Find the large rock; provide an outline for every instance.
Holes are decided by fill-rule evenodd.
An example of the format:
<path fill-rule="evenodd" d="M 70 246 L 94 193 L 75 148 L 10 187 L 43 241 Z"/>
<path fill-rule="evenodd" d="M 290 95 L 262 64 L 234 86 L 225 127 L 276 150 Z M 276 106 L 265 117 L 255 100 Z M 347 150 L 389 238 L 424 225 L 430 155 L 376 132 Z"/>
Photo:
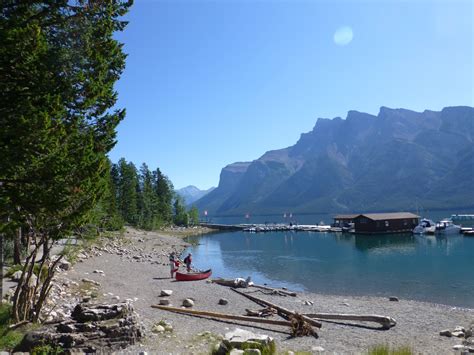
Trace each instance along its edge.
<path fill-rule="evenodd" d="M 162 297 L 171 296 L 173 292 L 172 290 L 161 290 L 160 296 Z"/>
<path fill-rule="evenodd" d="M 59 263 L 58 268 L 64 271 L 67 271 L 71 269 L 72 268 L 72 264 L 66 260 L 65 259 L 61 259 Z"/>
<path fill-rule="evenodd" d="M 260 334 L 256 334 L 252 332 L 238 328 L 232 331 L 225 334 L 224 338 L 224 342 L 229 343 L 233 347 L 240 348 L 243 343 L 253 342 L 262 344 L 263 345 L 269 345 L 274 339 L 269 336 Z"/>
<path fill-rule="evenodd" d="M 65 353 L 75 353 L 79 352 L 92 353 L 110 353 L 136 343 L 142 336 L 142 327 L 138 320 L 138 315 L 133 311 L 133 307 L 128 304 L 94 305 L 80 305 L 75 306 L 72 319 L 55 325 L 46 326 L 39 330 L 27 332 L 18 350 L 25 351 L 29 351 L 33 348 L 39 345 L 48 345 L 61 348 L 68 351 Z"/>

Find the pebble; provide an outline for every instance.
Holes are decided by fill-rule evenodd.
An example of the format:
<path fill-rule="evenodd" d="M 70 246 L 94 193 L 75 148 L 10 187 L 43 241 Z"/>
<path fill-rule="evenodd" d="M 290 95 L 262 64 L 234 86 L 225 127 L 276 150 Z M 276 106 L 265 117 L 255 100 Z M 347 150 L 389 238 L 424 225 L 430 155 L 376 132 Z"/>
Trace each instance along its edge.
<path fill-rule="evenodd" d="M 319 346 L 314 346 L 310 349 L 313 351 L 318 352 L 323 352 L 326 350 L 323 347 Z"/>
<path fill-rule="evenodd" d="M 165 329 L 162 325 L 154 325 L 152 329 L 152 332 L 157 333 L 162 333 L 166 330 Z"/>
<path fill-rule="evenodd" d="M 228 304 L 228 300 L 224 298 L 221 298 L 218 302 L 219 305 L 226 305 Z"/>
<path fill-rule="evenodd" d="M 169 296 L 171 296 L 173 292 L 172 290 L 161 290 L 160 297 Z"/>
<path fill-rule="evenodd" d="M 188 299 L 183 300 L 183 306 L 188 307 L 192 307 L 194 306 L 194 302 L 193 300 L 188 298 Z"/>
<path fill-rule="evenodd" d="M 451 337 L 452 335 L 451 331 L 449 329 L 445 329 L 445 330 L 440 331 L 440 336 L 442 336 Z"/>
<path fill-rule="evenodd" d="M 159 302 L 160 305 L 170 305 L 170 300 L 168 299 L 161 299 Z"/>

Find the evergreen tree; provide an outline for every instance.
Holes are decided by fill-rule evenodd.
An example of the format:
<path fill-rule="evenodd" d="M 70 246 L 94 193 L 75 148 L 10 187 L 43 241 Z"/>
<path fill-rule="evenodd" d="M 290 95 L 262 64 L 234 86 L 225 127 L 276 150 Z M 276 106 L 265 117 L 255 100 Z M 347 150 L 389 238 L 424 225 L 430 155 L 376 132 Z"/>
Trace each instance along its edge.
<path fill-rule="evenodd" d="M 152 174 L 147 165 L 143 163 L 140 169 L 141 202 L 140 214 L 139 223 L 139 227 L 144 229 L 151 230 L 155 228 L 156 218 L 158 214 L 157 205 L 157 201 L 156 196 L 153 190 L 153 183 Z"/>
<path fill-rule="evenodd" d="M 174 214 L 173 219 L 175 224 L 179 226 L 187 226 L 189 223 L 189 217 L 185 207 L 183 198 L 181 196 L 177 195 L 174 202 Z"/>
<path fill-rule="evenodd" d="M 137 225 L 138 221 L 138 194 L 139 188 L 137 172 L 135 165 L 132 163 L 127 163 L 122 157 L 118 163 L 119 180 L 118 187 L 118 195 L 119 209 L 122 217 L 125 222 L 132 225 Z"/>
<path fill-rule="evenodd" d="M 173 207 L 174 189 L 172 184 L 168 177 L 163 174 L 158 167 L 153 173 L 154 189 L 156 195 L 157 201 L 157 205 L 158 215 L 160 219 L 160 224 L 168 224 L 172 222 L 173 218 Z"/>
<path fill-rule="evenodd" d="M 78 0 L 51 2 L 21 1 L 4 1 L 0 10 L 0 104 L 0 210 L 0 219 L 27 226 L 29 238 L 35 239 L 35 247 L 28 257 L 14 297 L 13 314 L 15 321 L 31 320 L 37 321 L 43 304 L 48 294 L 55 267 L 61 258 L 53 262 L 48 257 L 53 241 L 69 236 L 72 230 L 89 221 L 94 208 L 105 190 L 108 166 L 106 153 L 115 145 L 115 128 L 125 115 L 125 110 L 109 111 L 116 103 L 117 95 L 112 87 L 124 69 L 125 55 L 113 35 L 124 28 L 125 23 L 119 20 L 131 4 L 117 0 L 103 1 L 89 1 Z M 41 284 L 29 285 L 39 247 L 44 251 L 39 267 L 48 266 L 48 273 Z"/>

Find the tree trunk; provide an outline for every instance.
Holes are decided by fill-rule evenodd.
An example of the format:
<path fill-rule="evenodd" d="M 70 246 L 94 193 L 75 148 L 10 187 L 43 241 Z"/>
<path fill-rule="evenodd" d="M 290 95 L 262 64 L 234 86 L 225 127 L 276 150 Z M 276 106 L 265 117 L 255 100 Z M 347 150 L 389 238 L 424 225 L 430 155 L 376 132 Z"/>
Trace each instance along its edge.
<path fill-rule="evenodd" d="M 4 256 L 4 252 L 3 243 L 4 235 L 2 234 L 0 234 L 0 296 L 1 298 L 0 299 L 3 299 L 3 278 Z M 0 302 L 1 304 L 1 300 Z"/>
<path fill-rule="evenodd" d="M 21 240 L 22 232 L 21 227 L 19 227 L 16 232 L 14 238 L 14 246 L 13 261 L 15 265 L 17 265 L 21 264 Z"/>

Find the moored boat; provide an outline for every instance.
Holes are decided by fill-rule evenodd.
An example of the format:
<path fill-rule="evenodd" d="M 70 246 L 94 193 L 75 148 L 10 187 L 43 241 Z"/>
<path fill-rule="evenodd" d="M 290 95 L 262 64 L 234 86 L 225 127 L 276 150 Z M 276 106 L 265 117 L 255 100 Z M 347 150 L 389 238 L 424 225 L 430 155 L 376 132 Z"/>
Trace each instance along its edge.
<path fill-rule="evenodd" d="M 201 280 L 206 279 L 210 277 L 212 273 L 212 269 L 210 269 L 205 271 L 199 272 L 194 272 L 186 273 L 176 272 L 176 280 L 179 281 L 190 281 Z"/>
<path fill-rule="evenodd" d="M 455 225 L 450 219 L 445 219 L 438 222 L 436 224 L 436 233 L 439 234 L 451 234 L 460 233 L 461 228 L 459 225 Z"/>
<path fill-rule="evenodd" d="M 431 220 L 424 218 L 423 218 L 417 226 L 413 229 L 413 233 L 416 234 L 434 234 L 436 230 L 436 226 L 435 223 Z"/>

